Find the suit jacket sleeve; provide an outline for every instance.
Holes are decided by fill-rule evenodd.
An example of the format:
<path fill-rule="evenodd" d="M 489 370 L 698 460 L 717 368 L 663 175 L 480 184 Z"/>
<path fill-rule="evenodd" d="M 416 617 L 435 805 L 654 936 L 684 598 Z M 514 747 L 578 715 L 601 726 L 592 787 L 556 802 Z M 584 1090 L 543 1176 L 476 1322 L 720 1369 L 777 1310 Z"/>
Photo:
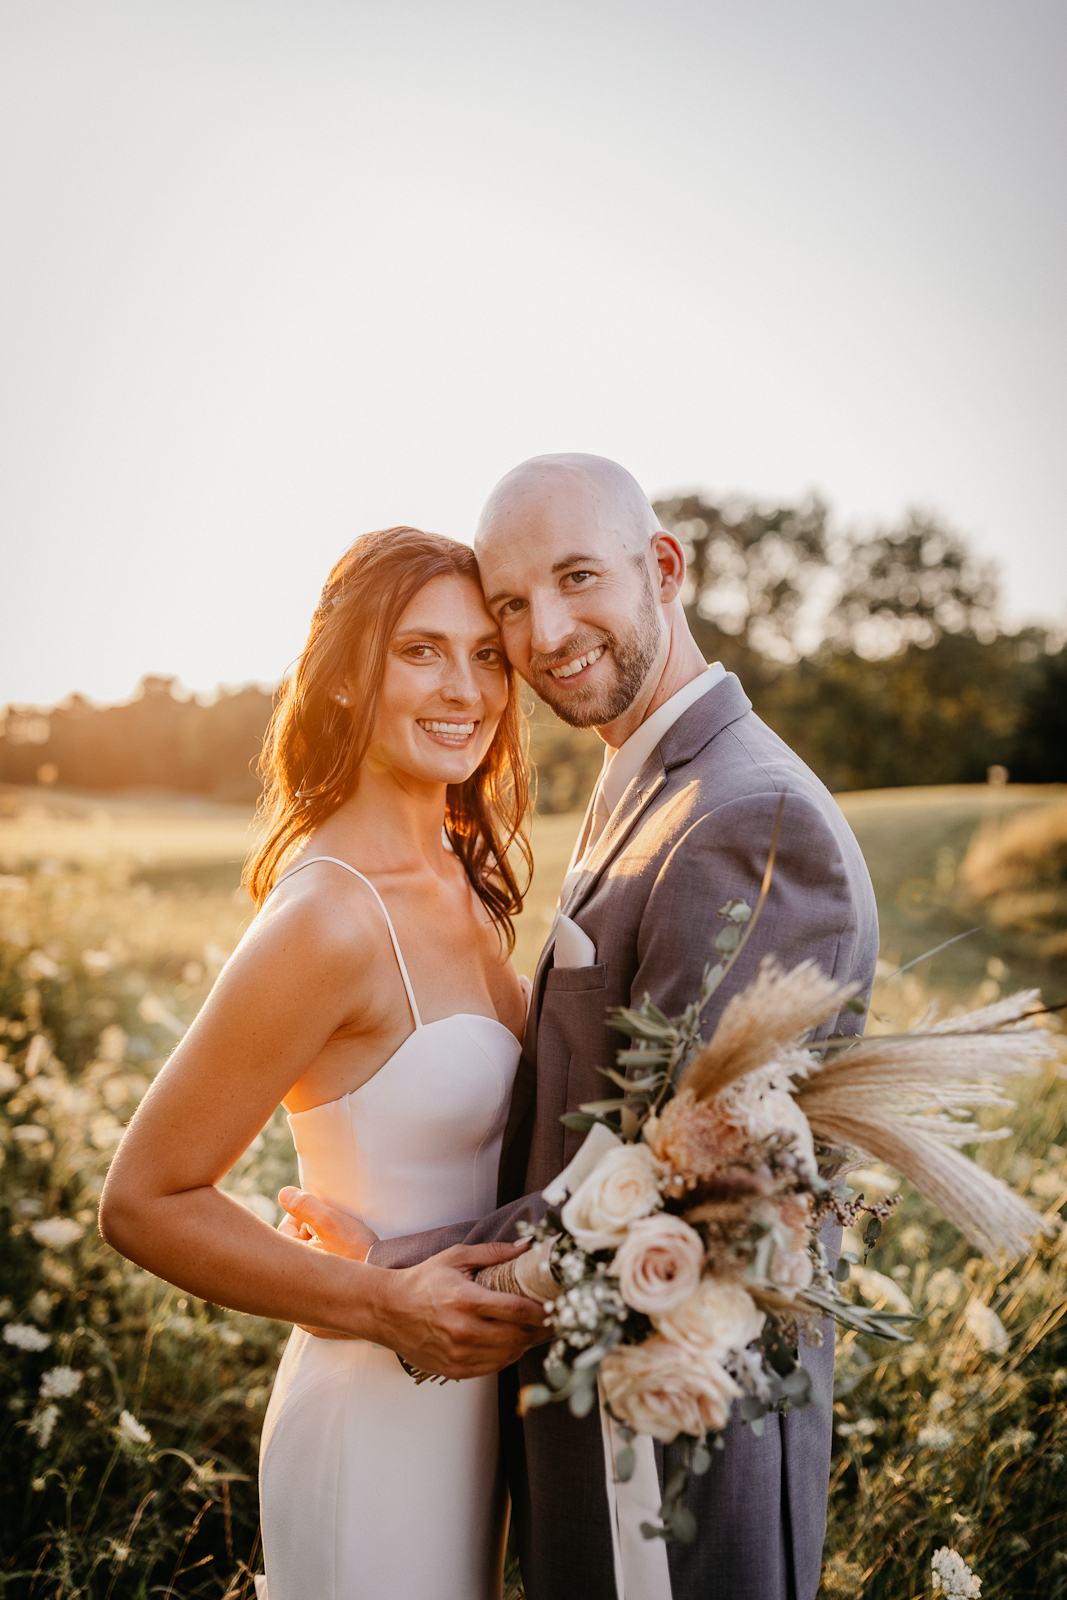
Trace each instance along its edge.
<path fill-rule="evenodd" d="M 768 858 L 780 795 L 768 786 L 767 792 L 733 800 L 700 818 L 677 842 L 660 871 L 648 899 L 638 938 L 638 965 L 631 989 L 631 1002 L 639 1006 L 646 993 L 667 1015 L 677 1015 L 696 998 L 705 966 L 721 959 L 714 948 L 717 935 L 727 924 L 718 914 L 727 901 L 739 898 L 755 909 Z M 751 982 L 764 956 L 773 954 L 786 969 L 812 957 L 828 976 L 852 978 L 860 930 L 847 867 L 834 833 L 819 808 L 802 794 L 786 792 L 777 853 L 767 902 L 742 954 L 704 1011 L 702 1033 L 708 1038 L 728 999 Z M 861 1031 L 862 1019 L 847 1011 L 819 1031 Z"/>
<path fill-rule="evenodd" d="M 370 1265 L 388 1268 L 403 1268 L 416 1265 L 450 1247 L 459 1244 L 471 1245 L 499 1241 L 513 1241 L 518 1237 L 516 1226 L 520 1220 L 535 1222 L 544 1214 L 544 1203 L 538 1194 L 521 1198 L 475 1222 L 464 1222 L 417 1234 L 378 1241 L 368 1254 L 367 1260 Z"/>

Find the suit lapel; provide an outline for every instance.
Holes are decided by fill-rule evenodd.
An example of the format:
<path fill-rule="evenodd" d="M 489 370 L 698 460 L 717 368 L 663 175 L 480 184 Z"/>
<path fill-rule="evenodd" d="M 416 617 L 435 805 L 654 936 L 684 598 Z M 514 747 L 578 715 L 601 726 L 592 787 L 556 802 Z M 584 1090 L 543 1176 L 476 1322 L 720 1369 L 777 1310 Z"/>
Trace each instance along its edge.
<path fill-rule="evenodd" d="M 572 916 L 586 900 L 604 870 L 622 847 L 644 810 L 665 784 L 666 778 L 658 751 L 654 751 L 637 776 L 628 787 L 606 824 L 604 830 L 589 856 L 561 909 L 565 915 Z"/>

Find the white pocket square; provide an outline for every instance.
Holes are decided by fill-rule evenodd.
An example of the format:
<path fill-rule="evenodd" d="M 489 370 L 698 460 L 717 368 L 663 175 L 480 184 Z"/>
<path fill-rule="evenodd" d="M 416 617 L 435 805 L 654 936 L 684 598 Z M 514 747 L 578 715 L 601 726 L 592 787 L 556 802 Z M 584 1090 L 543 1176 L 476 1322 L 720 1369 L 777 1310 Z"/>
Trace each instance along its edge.
<path fill-rule="evenodd" d="M 555 968 L 579 968 L 596 964 L 597 958 L 595 945 L 573 920 L 561 913 L 557 919 L 555 931 L 554 964 Z"/>

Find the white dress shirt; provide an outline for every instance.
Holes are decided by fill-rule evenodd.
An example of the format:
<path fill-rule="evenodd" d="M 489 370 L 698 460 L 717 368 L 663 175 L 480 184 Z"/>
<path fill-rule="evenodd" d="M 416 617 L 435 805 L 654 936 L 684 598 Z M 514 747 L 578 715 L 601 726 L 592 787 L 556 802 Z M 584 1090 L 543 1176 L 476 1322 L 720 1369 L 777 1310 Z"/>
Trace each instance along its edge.
<path fill-rule="evenodd" d="M 727 676 L 723 665 L 716 661 L 667 700 L 646 718 L 617 751 L 606 749 L 603 768 L 560 893 L 560 905 L 565 904 L 579 870 L 597 842 L 626 790 L 667 732 L 692 704 L 717 686 Z"/>
<path fill-rule="evenodd" d="M 723 665 L 716 661 L 667 700 L 645 719 L 617 751 L 606 750 L 603 768 L 594 799 L 592 823 L 582 854 L 582 860 L 594 846 L 624 793 L 666 733 L 691 705 L 715 687 L 726 675 Z"/>

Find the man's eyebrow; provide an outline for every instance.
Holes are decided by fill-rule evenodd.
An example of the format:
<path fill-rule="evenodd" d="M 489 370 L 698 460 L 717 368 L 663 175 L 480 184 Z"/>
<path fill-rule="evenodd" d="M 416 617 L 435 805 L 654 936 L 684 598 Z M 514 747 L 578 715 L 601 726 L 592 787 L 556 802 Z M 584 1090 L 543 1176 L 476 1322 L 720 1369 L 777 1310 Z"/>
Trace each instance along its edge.
<path fill-rule="evenodd" d="M 553 565 L 551 571 L 553 575 L 578 564 L 601 564 L 601 558 L 595 555 L 580 553 L 575 553 L 567 556 Z"/>
<path fill-rule="evenodd" d="M 553 576 L 561 572 L 578 565 L 593 565 L 600 566 L 604 559 L 595 555 L 578 552 L 570 554 L 553 564 L 550 570 Z M 500 590 L 486 597 L 487 608 L 491 610 L 497 605 L 512 597 L 514 591 L 508 590 Z"/>

